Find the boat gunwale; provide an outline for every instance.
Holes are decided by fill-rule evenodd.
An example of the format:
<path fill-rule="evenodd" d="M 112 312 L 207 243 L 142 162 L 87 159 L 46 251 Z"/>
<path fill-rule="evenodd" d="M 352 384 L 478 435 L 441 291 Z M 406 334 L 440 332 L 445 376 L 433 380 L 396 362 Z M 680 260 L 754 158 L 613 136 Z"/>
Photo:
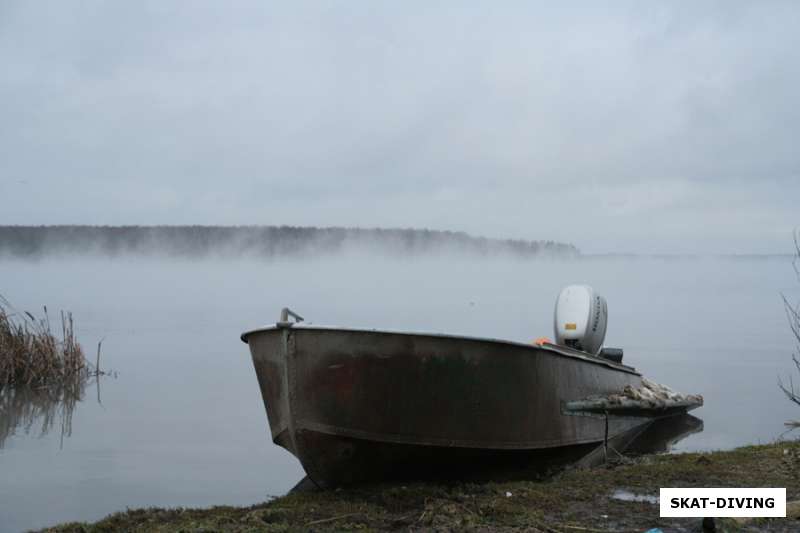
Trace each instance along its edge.
<path fill-rule="evenodd" d="M 549 343 L 538 345 L 503 339 L 428 332 L 416 332 L 388 330 L 368 328 L 343 327 L 307 324 L 303 323 L 280 322 L 273 325 L 265 326 L 246 331 L 239 336 L 243 343 L 249 344 L 247 339 L 252 334 L 271 331 L 292 330 L 338 331 L 360 333 L 374 333 L 388 335 L 396 335 L 458 340 L 485 342 L 529 349 L 546 351 L 552 354 L 575 359 L 579 359 L 589 363 L 601 365 L 612 369 L 639 376 L 643 375 L 632 367 L 570 348 Z"/>

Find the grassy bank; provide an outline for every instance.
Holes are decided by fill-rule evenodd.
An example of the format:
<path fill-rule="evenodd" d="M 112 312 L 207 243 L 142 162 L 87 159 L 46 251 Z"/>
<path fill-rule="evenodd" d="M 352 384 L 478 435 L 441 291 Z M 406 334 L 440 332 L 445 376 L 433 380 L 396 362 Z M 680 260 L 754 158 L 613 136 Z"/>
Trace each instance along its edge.
<path fill-rule="evenodd" d="M 567 471 L 547 480 L 482 484 L 427 484 L 381 485 L 326 492 L 292 494 L 250 507 L 216 507 L 208 509 L 143 509 L 114 514 L 94 524 L 70 523 L 46 530 L 64 532 L 156 531 L 217 531 L 370 530 L 511 531 L 520 530 L 570 533 L 620 531 L 645 531 L 658 526 L 665 531 L 701 531 L 701 519 L 660 519 L 657 505 L 642 501 L 627 501 L 611 497 L 620 488 L 638 495 L 657 496 L 659 487 L 786 487 L 788 500 L 800 500 L 800 442 L 795 441 L 712 453 L 650 456 L 622 464 L 585 470 Z M 763 519 L 743 524 L 730 519 L 717 522 L 717 531 L 800 531 L 800 511 L 792 507 L 790 513 L 796 517 L 783 519 Z"/>

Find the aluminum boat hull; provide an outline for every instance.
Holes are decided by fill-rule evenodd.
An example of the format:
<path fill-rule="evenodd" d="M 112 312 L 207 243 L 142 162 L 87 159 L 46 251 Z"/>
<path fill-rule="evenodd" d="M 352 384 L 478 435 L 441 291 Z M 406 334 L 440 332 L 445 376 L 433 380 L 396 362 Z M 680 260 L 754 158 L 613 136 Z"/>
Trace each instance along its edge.
<path fill-rule="evenodd" d="M 538 346 L 490 339 L 282 324 L 244 333 L 241 338 L 249 345 L 268 418 L 273 441 L 297 456 L 311 481 L 322 487 L 394 478 L 485 476 L 498 472 L 522 474 L 581 458 L 607 438 L 619 438 L 652 421 L 653 417 L 628 416 L 608 418 L 595 415 L 578 415 L 565 411 L 564 403 L 598 394 L 602 395 L 641 385 L 641 375 L 630 367 L 555 345 Z"/>

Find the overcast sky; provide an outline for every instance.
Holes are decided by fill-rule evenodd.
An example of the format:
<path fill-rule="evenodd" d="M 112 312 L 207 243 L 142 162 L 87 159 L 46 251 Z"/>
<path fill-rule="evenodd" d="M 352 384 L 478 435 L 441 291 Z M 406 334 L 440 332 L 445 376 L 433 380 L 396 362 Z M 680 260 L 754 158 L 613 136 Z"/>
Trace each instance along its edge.
<path fill-rule="evenodd" d="M 558 7 L 530 2 L 266 2 L 42 2 L 0 0 L 0 224 L 269 224 L 410 227 L 461 230 L 479 235 L 567 241 L 589 252 L 791 252 L 791 230 L 800 223 L 800 2 L 563 2 Z"/>

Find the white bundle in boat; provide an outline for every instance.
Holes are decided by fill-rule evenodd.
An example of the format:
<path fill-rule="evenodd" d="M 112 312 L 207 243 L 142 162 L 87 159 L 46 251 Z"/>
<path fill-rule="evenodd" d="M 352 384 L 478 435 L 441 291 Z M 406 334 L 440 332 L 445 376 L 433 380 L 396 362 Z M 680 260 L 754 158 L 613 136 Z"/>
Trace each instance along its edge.
<path fill-rule="evenodd" d="M 641 387 L 626 386 L 620 393 L 615 393 L 605 396 L 593 396 L 580 400 L 566 402 L 565 410 L 570 412 L 615 413 L 622 411 L 633 414 L 637 412 L 680 410 L 690 410 L 703 405 L 703 397 L 699 395 L 686 395 L 675 391 L 664 385 L 643 378 Z"/>

